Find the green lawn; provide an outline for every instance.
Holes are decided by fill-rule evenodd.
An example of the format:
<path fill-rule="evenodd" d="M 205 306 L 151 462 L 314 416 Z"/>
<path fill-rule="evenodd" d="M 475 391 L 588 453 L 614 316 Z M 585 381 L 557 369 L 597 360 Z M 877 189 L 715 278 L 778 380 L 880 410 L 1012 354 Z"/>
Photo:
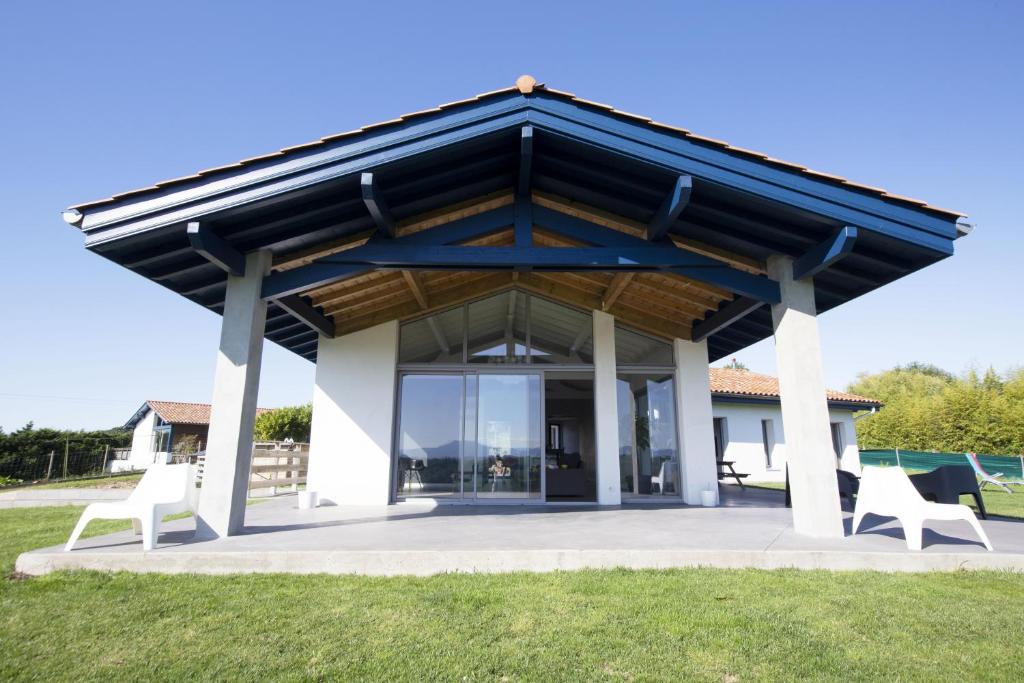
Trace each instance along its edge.
<path fill-rule="evenodd" d="M 1024 575 L 991 572 L 918 575 L 701 569 L 662 571 L 594 571 L 532 575 L 449 575 L 426 578 L 385 578 L 271 575 L 211 577 L 68 573 L 27 580 L 0 579 L 0 680 L 222 680 L 517 681 L 723 681 L 817 679 L 822 680 L 1015 680 L 1024 668 L 1024 600 Z M 80 511 L 75 508 L 0 509 L 0 563 L 6 574 L 20 550 L 63 542 Z M 92 534 L 128 526 L 113 522 L 91 527 Z"/>
<path fill-rule="evenodd" d="M 50 489 L 77 488 L 121 488 L 134 487 L 144 474 L 141 473 L 127 474 L 78 479 L 72 479 L 55 482 L 41 483 L 25 486 L 13 487 L 7 490 Z"/>
<path fill-rule="evenodd" d="M 1008 493 L 1002 489 L 996 489 L 990 485 L 981 491 L 985 506 L 988 514 L 1012 518 L 1024 519 L 1024 487 L 1015 487 L 1015 493 Z M 749 482 L 747 486 L 780 490 L 785 490 L 784 482 Z M 970 506 L 974 509 L 974 499 L 970 496 L 962 496 L 960 502 Z"/>

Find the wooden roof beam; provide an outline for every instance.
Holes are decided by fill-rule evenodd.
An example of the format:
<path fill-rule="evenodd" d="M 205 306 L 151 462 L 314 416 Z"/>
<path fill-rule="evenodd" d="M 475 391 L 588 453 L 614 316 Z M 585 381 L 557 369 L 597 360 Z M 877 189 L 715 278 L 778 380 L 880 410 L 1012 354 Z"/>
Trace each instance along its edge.
<path fill-rule="evenodd" d="M 375 223 L 379 234 L 389 238 L 395 237 L 396 231 L 395 222 L 388 207 L 383 198 L 375 177 L 372 172 L 366 172 L 361 175 L 360 185 L 363 201 Z"/>
<path fill-rule="evenodd" d="M 607 288 L 602 298 L 602 311 L 608 311 L 615 303 L 618 298 L 633 279 L 634 273 L 617 273 Z"/>
<path fill-rule="evenodd" d="M 802 279 L 812 277 L 846 257 L 852 250 L 858 235 L 857 227 L 845 226 L 830 238 L 821 242 L 810 249 L 793 263 L 793 279 Z"/>
<path fill-rule="evenodd" d="M 187 233 L 190 244 L 197 254 L 231 275 L 241 276 L 245 275 L 245 255 L 238 251 L 204 225 L 198 222 L 189 222 L 187 226 Z"/>
<path fill-rule="evenodd" d="M 738 297 L 738 298 L 721 306 L 718 311 L 711 314 L 703 320 L 694 324 L 692 331 L 692 341 L 699 342 L 720 331 L 761 307 L 765 302 L 746 297 Z"/>
<path fill-rule="evenodd" d="M 650 242 L 659 240 L 668 234 L 672 225 L 689 203 L 692 192 L 693 181 L 690 175 L 681 175 L 676 178 L 673 187 L 647 228 L 647 238 Z"/>

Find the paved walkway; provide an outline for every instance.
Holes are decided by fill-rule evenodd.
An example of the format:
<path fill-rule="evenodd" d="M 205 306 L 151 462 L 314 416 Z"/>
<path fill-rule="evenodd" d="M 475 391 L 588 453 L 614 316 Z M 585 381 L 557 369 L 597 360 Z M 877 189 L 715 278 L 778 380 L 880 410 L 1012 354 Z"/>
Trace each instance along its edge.
<path fill-rule="evenodd" d="M 117 501 L 126 499 L 131 493 L 133 489 L 129 488 L 105 489 L 99 488 L 54 488 L 50 489 L 32 488 L 24 488 L 0 493 L 0 509 L 23 507 L 31 507 L 77 505 L 87 505 L 94 502 Z"/>
<path fill-rule="evenodd" d="M 899 525 L 894 520 L 868 517 L 866 532 L 836 540 L 809 539 L 793 533 L 789 511 L 781 506 L 781 492 L 754 490 L 742 495 L 724 486 L 724 507 L 710 509 L 651 504 L 604 508 L 589 505 L 548 507 L 506 506 L 474 507 L 405 503 L 384 508 L 325 507 L 298 511 L 295 496 L 284 496 L 247 509 L 245 534 L 215 541 L 193 542 L 193 519 L 176 520 L 164 525 L 156 551 L 142 552 L 141 539 L 128 531 L 84 540 L 69 554 L 56 547 L 25 553 L 18 559 L 17 570 L 30 575 L 75 568 L 175 573 L 281 572 L 389 575 L 458 572 L 541 571 L 612 567 L 651 568 L 699 566 L 768 568 L 875 569 L 889 571 L 915 571 L 999 568 L 1024 570 L 1024 522 L 994 519 L 983 523 L 997 552 L 987 552 L 965 522 L 935 523 L 926 530 L 923 552 L 908 551 Z"/>

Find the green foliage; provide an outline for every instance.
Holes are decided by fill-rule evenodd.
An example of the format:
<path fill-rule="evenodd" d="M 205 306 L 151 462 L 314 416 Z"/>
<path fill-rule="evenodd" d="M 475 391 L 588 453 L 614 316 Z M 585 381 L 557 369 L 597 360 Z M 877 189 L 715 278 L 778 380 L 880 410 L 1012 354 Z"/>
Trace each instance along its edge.
<path fill-rule="evenodd" d="M 196 453 L 199 448 L 199 437 L 195 434 L 188 434 L 178 439 L 173 448 L 174 453 L 180 455 L 190 455 Z"/>
<path fill-rule="evenodd" d="M 740 362 L 735 358 L 732 358 L 729 363 L 725 364 L 722 368 L 729 369 L 745 371 L 749 371 L 749 368 L 744 364 Z"/>
<path fill-rule="evenodd" d="M 297 442 L 308 442 L 310 438 L 312 410 L 311 403 L 300 406 L 285 407 L 271 410 L 259 415 L 256 420 L 254 432 L 255 439 L 261 441 L 280 441 L 289 438 Z"/>
<path fill-rule="evenodd" d="M 1018 368 L 1001 377 L 991 368 L 980 377 L 973 369 L 960 378 L 933 366 L 915 363 L 872 375 L 863 374 L 849 387 L 849 391 L 883 401 L 886 405 L 879 413 L 859 419 L 857 423 L 858 444 L 863 448 L 899 448 L 953 452 L 973 452 L 996 454 L 1016 454 L 1024 452 L 1024 373 Z"/>
<path fill-rule="evenodd" d="M 4 487 L 17 485 L 22 483 L 23 480 L 7 476 L 0 475 L 0 488 Z"/>
<path fill-rule="evenodd" d="M 55 455 L 54 464 L 54 477 L 62 469 L 65 449 L 69 455 L 69 474 L 82 474 L 100 468 L 107 446 L 113 449 L 130 445 L 132 433 L 119 429 L 88 431 L 78 431 L 47 429 L 36 429 L 31 421 L 21 429 L 7 433 L 0 432 L 0 475 L 29 480 L 45 476 L 46 464 L 52 451 Z"/>

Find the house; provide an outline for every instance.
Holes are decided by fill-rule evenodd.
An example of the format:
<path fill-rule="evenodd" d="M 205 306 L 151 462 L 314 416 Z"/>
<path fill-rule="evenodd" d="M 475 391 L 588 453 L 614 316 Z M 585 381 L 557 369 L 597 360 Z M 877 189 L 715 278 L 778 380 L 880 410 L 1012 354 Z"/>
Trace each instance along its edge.
<path fill-rule="evenodd" d="M 717 459 L 733 461 L 735 470 L 749 475 L 748 481 L 784 481 L 787 459 L 778 378 L 742 370 L 726 368 L 710 368 L 710 379 L 715 447 Z M 859 452 L 854 424 L 854 414 L 863 411 L 875 411 L 883 405 L 878 401 L 854 394 L 828 389 L 827 397 L 831 442 L 837 468 L 856 473 L 860 472 Z"/>
<path fill-rule="evenodd" d="M 125 457 L 110 462 L 111 472 L 146 469 L 152 464 L 170 462 L 172 454 L 187 446 L 194 451 L 203 449 L 207 441 L 211 408 L 209 404 L 147 400 L 122 427 L 133 432 L 130 450 Z M 268 409 L 257 408 L 257 415 Z"/>
<path fill-rule="evenodd" d="M 763 339 L 775 338 L 780 423 L 773 425 L 775 443 L 785 442 L 796 533 L 831 538 L 843 536 L 818 315 L 954 254 L 954 242 L 968 232 L 959 213 L 702 136 L 545 86 L 524 75 L 513 86 L 66 209 L 64 219 L 83 233 L 87 248 L 222 316 L 203 484 L 197 515 L 198 535 L 204 539 L 241 533 L 245 512 L 244 474 L 249 468 L 263 340 L 269 340 L 316 364 L 308 487 L 330 504 L 387 505 L 422 498 L 466 505 L 543 504 L 587 500 L 603 506 L 712 502 L 718 490 L 710 363 Z M 724 413 L 727 441 L 740 438 Z"/>

